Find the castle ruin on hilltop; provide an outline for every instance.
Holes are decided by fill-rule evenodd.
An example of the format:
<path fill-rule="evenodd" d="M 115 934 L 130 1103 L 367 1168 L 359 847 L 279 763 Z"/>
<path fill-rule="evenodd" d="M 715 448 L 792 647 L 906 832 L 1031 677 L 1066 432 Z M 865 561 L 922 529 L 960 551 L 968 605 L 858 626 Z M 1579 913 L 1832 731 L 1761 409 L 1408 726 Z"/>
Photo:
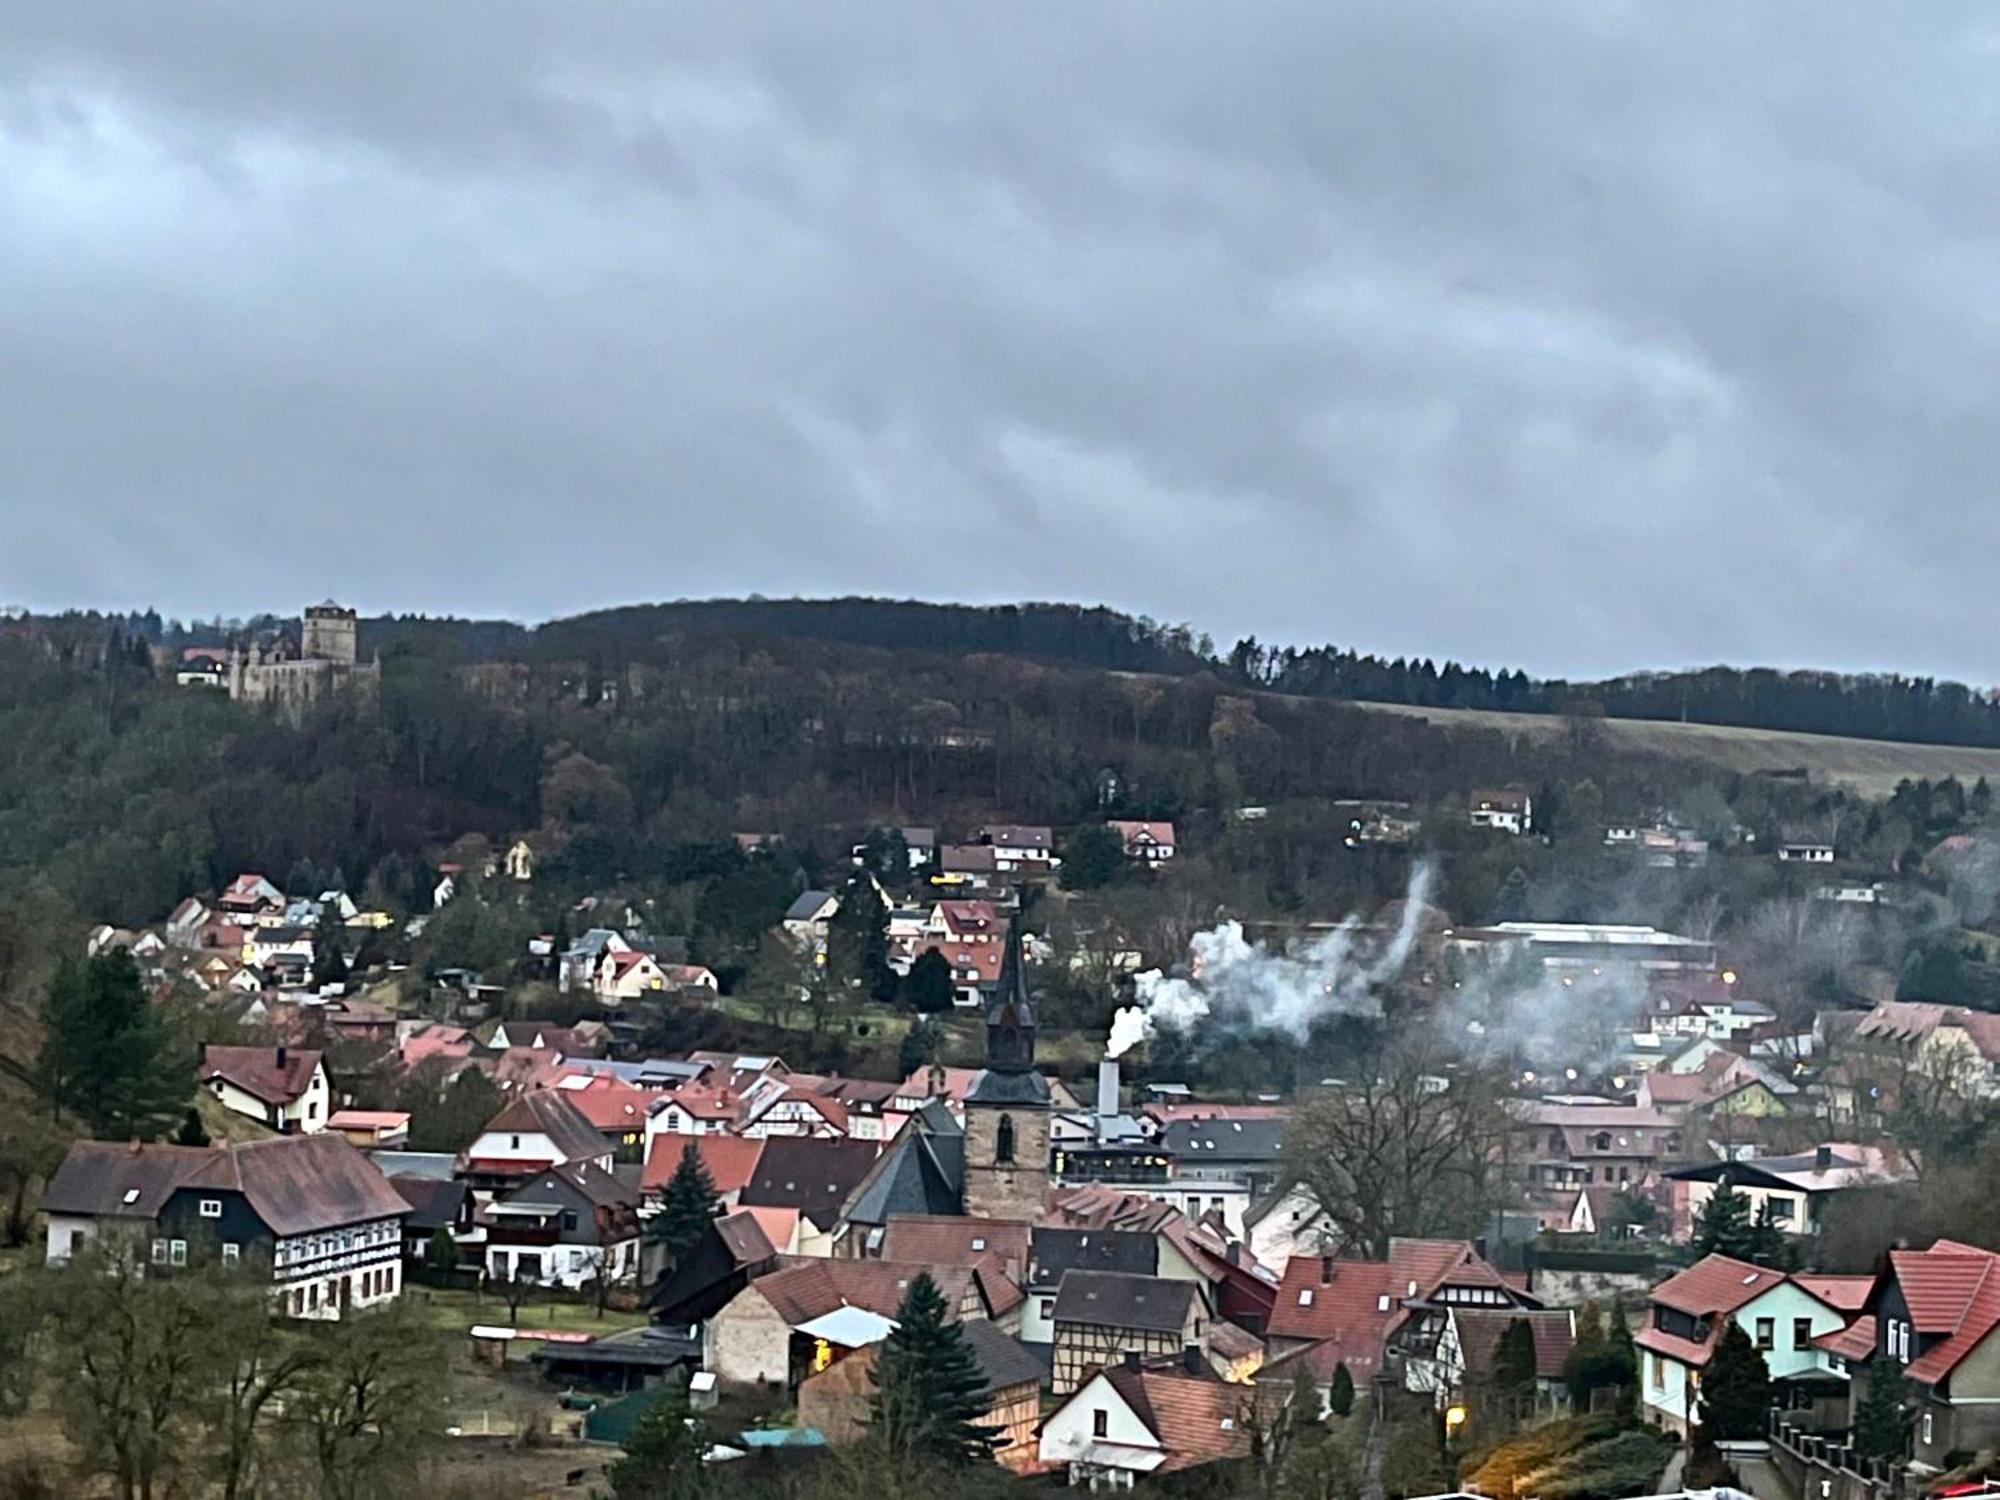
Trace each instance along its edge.
<path fill-rule="evenodd" d="M 330 601 L 304 609 L 297 648 L 285 637 L 239 643 L 231 651 L 228 679 L 229 694 L 233 701 L 273 706 L 294 719 L 315 705 L 344 697 L 373 701 L 379 694 L 381 671 L 379 656 L 365 664 L 358 661 L 358 621 L 356 611 Z"/>

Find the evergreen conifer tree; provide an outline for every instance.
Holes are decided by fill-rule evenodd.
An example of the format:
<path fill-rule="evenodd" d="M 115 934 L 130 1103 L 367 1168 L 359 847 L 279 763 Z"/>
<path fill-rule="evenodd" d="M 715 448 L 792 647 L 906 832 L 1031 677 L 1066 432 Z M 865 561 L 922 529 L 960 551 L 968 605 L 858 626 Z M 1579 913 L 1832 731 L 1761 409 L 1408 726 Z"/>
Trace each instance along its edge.
<path fill-rule="evenodd" d="M 1355 1401 L 1355 1385 L 1350 1372 L 1344 1361 L 1336 1365 L 1330 1384 L 1329 1407 L 1334 1416 L 1344 1418 L 1351 1414 Z"/>
<path fill-rule="evenodd" d="M 1718 1182 L 1696 1218 L 1691 1244 L 1697 1256 L 1719 1254 L 1750 1261 L 1758 1247 L 1747 1198 L 1734 1189 L 1725 1175 Z"/>
<path fill-rule="evenodd" d="M 715 1492 L 712 1472 L 704 1462 L 709 1440 L 699 1420 L 690 1415 L 687 1399 L 678 1387 L 668 1386 L 656 1397 L 639 1419 L 625 1443 L 623 1456 L 605 1471 L 611 1487 L 607 1500 L 699 1500 Z"/>
<path fill-rule="evenodd" d="M 667 1272 L 697 1243 L 722 1206 L 712 1178 L 702 1157 L 698 1141 L 689 1142 L 663 1192 L 661 1209 L 648 1224 L 648 1239 L 665 1251 Z"/>
<path fill-rule="evenodd" d="M 1533 1328 L 1527 1319 L 1515 1318 L 1506 1328 L 1495 1351 L 1492 1375 L 1493 1389 L 1503 1400 L 1511 1402 L 1532 1391 L 1537 1371 L 1536 1348 Z"/>
<path fill-rule="evenodd" d="M 1855 1446 L 1869 1456 L 1898 1462 L 1908 1455 L 1913 1413 L 1908 1404 L 1908 1383 L 1900 1361 L 1889 1360 L 1869 1368 L 1861 1399 L 1856 1403 L 1853 1434 Z"/>
<path fill-rule="evenodd" d="M 1741 1326 L 1732 1319 L 1728 1322 L 1703 1375 L 1698 1402 L 1698 1419 L 1704 1436 L 1711 1441 L 1761 1438 L 1770 1401 L 1770 1378 L 1767 1363 Z"/>
<path fill-rule="evenodd" d="M 947 1320 L 944 1299 L 929 1273 L 919 1273 L 910 1285 L 897 1312 L 896 1327 L 880 1347 L 872 1374 L 875 1386 L 870 1402 L 870 1424 L 888 1453 L 900 1461 L 963 1467 L 989 1460 L 996 1431 L 978 1422 L 985 1410 L 985 1381 L 972 1350 L 958 1324 Z"/>
<path fill-rule="evenodd" d="M 71 1110 L 98 1138 L 158 1138 L 182 1122 L 191 1089 L 190 1071 L 172 1057 L 173 1040 L 159 1009 L 146 997 L 132 955 L 116 948 L 83 960 L 65 959 L 59 966 L 42 1005 L 44 1035 L 38 1062 L 46 1086 L 59 1105 Z"/>

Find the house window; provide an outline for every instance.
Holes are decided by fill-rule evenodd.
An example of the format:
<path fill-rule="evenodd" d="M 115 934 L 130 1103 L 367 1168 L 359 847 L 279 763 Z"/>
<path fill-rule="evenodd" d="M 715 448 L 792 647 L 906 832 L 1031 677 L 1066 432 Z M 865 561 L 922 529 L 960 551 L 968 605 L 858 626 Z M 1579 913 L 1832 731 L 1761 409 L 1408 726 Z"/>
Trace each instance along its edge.
<path fill-rule="evenodd" d="M 1108 1413 L 1106 1409 L 1099 1408 L 1092 1411 L 1092 1437 L 1101 1439 L 1108 1436 Z M 1928 1440 L 1928 1416 L 1926 1416 L 1926 1440 Z"/>
<path fill-rule="evenodd" d="M 1755 1347 L 1761 1351 L 1769 1351 L 1775 1348 L 1775 1320 L 1771 1318 L 1757 1318 L 1755 1322 Z"/>
<path fill-rule="evenodd" d="M 1795 1200 L 1788 1197 L 1771 1197 L 1766 1200 L 1769 1205 L 1771 1220 L 1776 1223 L 1789 1224 L 1794 1221 L 1795 1209 Z"/>
<path fill-rule="evenodd" d="M 200 1199 L 199 1204 L 199 1216 L 206 1219 L 219 1219 L 222 1214 L 222 1205 L 221 1200 L 211 1199 Z"/>
<path fill-rule="evenodd" d="M 1921 1441 L 1927 1445 L 1933 1443 L 1933 1413 L 1927 1411 L 1922 1414 L 1921 1421 Z"/>
<path fill-rule="evenodd" d="M 1792 1346 L 1794 1350 L 1804 1350 L 1811 1347 L 1812 1339 L 1811 1318 L 1798 1317 L 1793 1319 Z"/>
<path fill-rule="evenodd" d="M 510 1149 L 519 1149 L 521 1144 L 521 1137 L 517 1134 L 510 1137 Z"/>
<path fill-rule="evenodd" d="M 237 1265 L 240 1261 L 241 1246 L 236 1242 L 228 1242 L 223 1244 L 221 1253 L 222 1263 L 226 1266 Z"/>
<path fill-rule="evenodd" d="M 187 1261 L 187 1241 L 180 1239 L 173 1239 L 170 1246 L 170 1256 L 171 1264 L 178 1266 L 184 1266 Z"/>
<path fill-rule="evenodd" d="M 1312 1306 L 1314 1298 L 1314 1291 L 1310 1288 L 1301 1288 L 1298 1294 L 1298 1306 Z"/>
<path fill-rule="evenodd" d="M 167 1263 L 168 1243 L 165 1239 L 153 1239 L 151 1246 L 151 1260 L 153 1264 L 159 1265 Z"/>
<path fill-rule="evenodd" d="M 1600 1132 L 1593 1139 L 1593 1148 L 1598 1151 L 1610 1151 L 1612 1143 L 1612 1138 L 1610 1132 Z"/>
<path fill-rule="evenodd" d="M 578 1226 L 578 1217 L 575 1211 L 564 1211 L 561 1220 L 561 1226 L 564 1231 L 575 1231 Z"/>
<path fill-rule="evenodd" d="M 1658 1355 L 1648 1354 L 1647 1359 L 1650 1370 L 1651 1382 L 1654 1389 L 1664 1389 L 1664 1362 Z"/>

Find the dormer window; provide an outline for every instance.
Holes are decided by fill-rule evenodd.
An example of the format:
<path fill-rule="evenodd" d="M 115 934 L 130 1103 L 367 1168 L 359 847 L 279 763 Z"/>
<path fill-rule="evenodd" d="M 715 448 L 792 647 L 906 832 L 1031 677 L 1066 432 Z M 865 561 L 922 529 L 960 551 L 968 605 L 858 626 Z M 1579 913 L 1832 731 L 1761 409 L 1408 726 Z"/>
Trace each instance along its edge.
<path fill-rule="evenodd" d="M 219 1219 L 222 1215 L 222 1200 L 204 1198 L 199 1201 L 198 1213 L 201 1218 L 210 1219 Z"/>

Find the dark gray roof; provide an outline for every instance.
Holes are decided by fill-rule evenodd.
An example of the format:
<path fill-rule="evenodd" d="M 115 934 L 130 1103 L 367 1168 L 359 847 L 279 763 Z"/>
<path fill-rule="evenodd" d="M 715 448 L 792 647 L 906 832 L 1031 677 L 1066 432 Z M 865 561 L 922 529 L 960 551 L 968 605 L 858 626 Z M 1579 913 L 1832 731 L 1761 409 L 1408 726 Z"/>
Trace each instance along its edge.
<path fill-rule="evenodd" d="M 886 1225 L 891 1215 L 958 1215 L 963 1213 L 963 1136 L 936 1141 L 917 1129 L 906 1128 L 880 1157 L 850 1195 L 841 1215 L 851 1223 L 872 1226 Z M 942 1160 L 936 1146 L 947 1144 L 954 1149 L 949 1151 L 950 1161 Z"/>
<path fill-rule="evenodd" d="M 1064 1275 L 1056 1300 L 1054 1319 L 1058 1325 L 1065 1322 L 1166 1332 L 1179 1330 L 1185 1325 L 1196 1294 L 1193 1282 L 1154 1276 L 1079 1270 Z"/>
<path fill-rule="evenodd" d="M 1039 1291 L 1059 1287 L 1066 1273 L 1076 1269 L 1152 1276 L 1158 1271 L 1158 1242 L 1155 1235 L 1125 1231 L 1036 1227 L 1032 1233 L 1028 1284 Z"/>
<path fill-rule="evenodd" d="M 1016 1105 L 1026 1107 L 1049 1107 L 1051 1095 L 1046 1079 L 1037 1071 L 1007 1072 L 988 1069 L 981 1071 L 966 1094 L 966 1102 L 987 1105 Z"/>
<path fill-rule="evenodd" d="M 1048 1376 L 1045 1366 L 1018 1341 L 1004 1333 L 987 1319 L 979 1318 L 961 1324 L 966 1341 L 971 1347 L 988 1391 L 1000 1390 L 1027 1383 L 1039 1383 Z"/>
<path fill-rule="evenodd" d="M 874 1142 L 798 1137 L 772 1137 L 765 1141 L 752 1176 L 738 1197 L 743 1207 L 793 1207 L 818 1228 L 825 1229 L 839 1217 L 844 1204 L 878 1158 Z"/>
<path fill-rule="evenodd" d="M 406 1231 L 425 1231 L 454 1225 L 470 1191 L 469 1185 L 461 1180 L 399 1175 L 389 1179 L 391 1184 L 410 1206 L 410 1213 L 405 1222 Z"/>
<path fill-rule="evenodd" d="M 787 910 L 784 919 L 790 921 L 812 921 L 824 905 L 833 898 L 832 893 L 822 890 L 807 890 L 799 895 Z"/>
<path fill-rule="evenodd" d="M 1220 1119 L 1176 1121 L 1168 1127 L 1162 1138 L 1163 1149 L 1176 1159 L 1189 1161 L 1230 1160 L 1264 1163 L 1277 1161 L 1282 1152 L 1288 1120 L 1280 1119 Z"/>
<path fill-rule="evenodd" d="M 591 1161 L 574 1161 L 542 1173 L 506 1195 L 502 1201 L 532 1202 L 546 1196 L 558 1181 L 596 1207 L 624 1207 L 637 1210 L 642 1194 L 635 1188 L 629 1188 L 611 1173 L 605 1171 Z"/>

